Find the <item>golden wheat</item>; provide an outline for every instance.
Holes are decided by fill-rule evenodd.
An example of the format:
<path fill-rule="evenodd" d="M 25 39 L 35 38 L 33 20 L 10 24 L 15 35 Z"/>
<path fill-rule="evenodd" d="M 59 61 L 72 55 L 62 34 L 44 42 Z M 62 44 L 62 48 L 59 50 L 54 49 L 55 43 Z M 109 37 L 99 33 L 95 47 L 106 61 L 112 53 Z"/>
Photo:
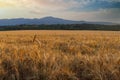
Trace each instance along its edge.
<path fill-rule="evenodd" d="M 0 80 L 120 80 L 120 32 L 108 31 L 8 31 L 4 32 L 0 32 Z"/>

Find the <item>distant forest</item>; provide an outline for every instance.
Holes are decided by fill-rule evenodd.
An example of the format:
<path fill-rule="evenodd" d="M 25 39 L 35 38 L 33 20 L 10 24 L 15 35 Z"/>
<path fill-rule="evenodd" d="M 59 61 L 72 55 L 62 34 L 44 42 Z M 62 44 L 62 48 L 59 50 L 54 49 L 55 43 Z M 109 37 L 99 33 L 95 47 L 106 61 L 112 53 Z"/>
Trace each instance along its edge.
<path fill-rule="evenodd" d="M 58 24 L 56 25 L 23 25 L 9 26 L 0 26 L 0 31 L 15 30 L 97 30 L 112 31 L 120 31 L 120 25 L 104 25 L 90 24 L 64 24 L 60 25 L 62 24 Z"/>

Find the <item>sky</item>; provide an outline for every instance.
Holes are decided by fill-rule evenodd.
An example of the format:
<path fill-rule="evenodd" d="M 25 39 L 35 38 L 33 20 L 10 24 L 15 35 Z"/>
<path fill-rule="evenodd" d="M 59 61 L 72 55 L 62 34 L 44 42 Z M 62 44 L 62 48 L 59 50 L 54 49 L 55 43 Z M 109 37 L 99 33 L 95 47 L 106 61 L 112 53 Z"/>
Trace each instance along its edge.
<path fill-rule="evenodd" d="M 48 16 L 51 16 L 66 19 L 72 20 L 93 21 L 100 21 L 109 22 L 120 23 L 120 0 L 0 0 L 0 19 L 4 19 L 19 18 L 40 18 Z"/>

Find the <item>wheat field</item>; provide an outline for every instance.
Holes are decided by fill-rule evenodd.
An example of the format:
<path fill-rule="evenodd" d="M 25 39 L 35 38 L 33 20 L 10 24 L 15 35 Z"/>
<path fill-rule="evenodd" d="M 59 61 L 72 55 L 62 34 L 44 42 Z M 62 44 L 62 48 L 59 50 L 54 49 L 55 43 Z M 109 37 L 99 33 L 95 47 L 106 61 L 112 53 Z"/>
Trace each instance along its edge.
<path fill-rule="evenodd" d="M 0 80 L 120 80 L 120 33 L 118 30 L 117 32 L 113 31 L 58 31 L 60 30 L 56 31 L 48 30 L 50 31 L 40 30 L 42 31 L 36 30 L 33 30 L 29 31 L 4 31 L 0 32 Z"/>

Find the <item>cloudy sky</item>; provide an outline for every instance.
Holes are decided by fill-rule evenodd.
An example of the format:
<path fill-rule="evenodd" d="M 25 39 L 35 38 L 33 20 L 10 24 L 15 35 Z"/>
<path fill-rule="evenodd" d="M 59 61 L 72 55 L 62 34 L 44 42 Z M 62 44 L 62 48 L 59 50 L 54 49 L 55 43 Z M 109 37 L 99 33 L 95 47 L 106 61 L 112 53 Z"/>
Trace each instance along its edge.
<path fill-rule="evenodd" d="M 39 18 L 47 16 L 51 16 L 56 17 L 67 19 L 76 20 L 95 21 L 102 21 L 111 22 L 120 23 L 120 0 L 0 0 L 0 19 L 13 18 Z"/>

